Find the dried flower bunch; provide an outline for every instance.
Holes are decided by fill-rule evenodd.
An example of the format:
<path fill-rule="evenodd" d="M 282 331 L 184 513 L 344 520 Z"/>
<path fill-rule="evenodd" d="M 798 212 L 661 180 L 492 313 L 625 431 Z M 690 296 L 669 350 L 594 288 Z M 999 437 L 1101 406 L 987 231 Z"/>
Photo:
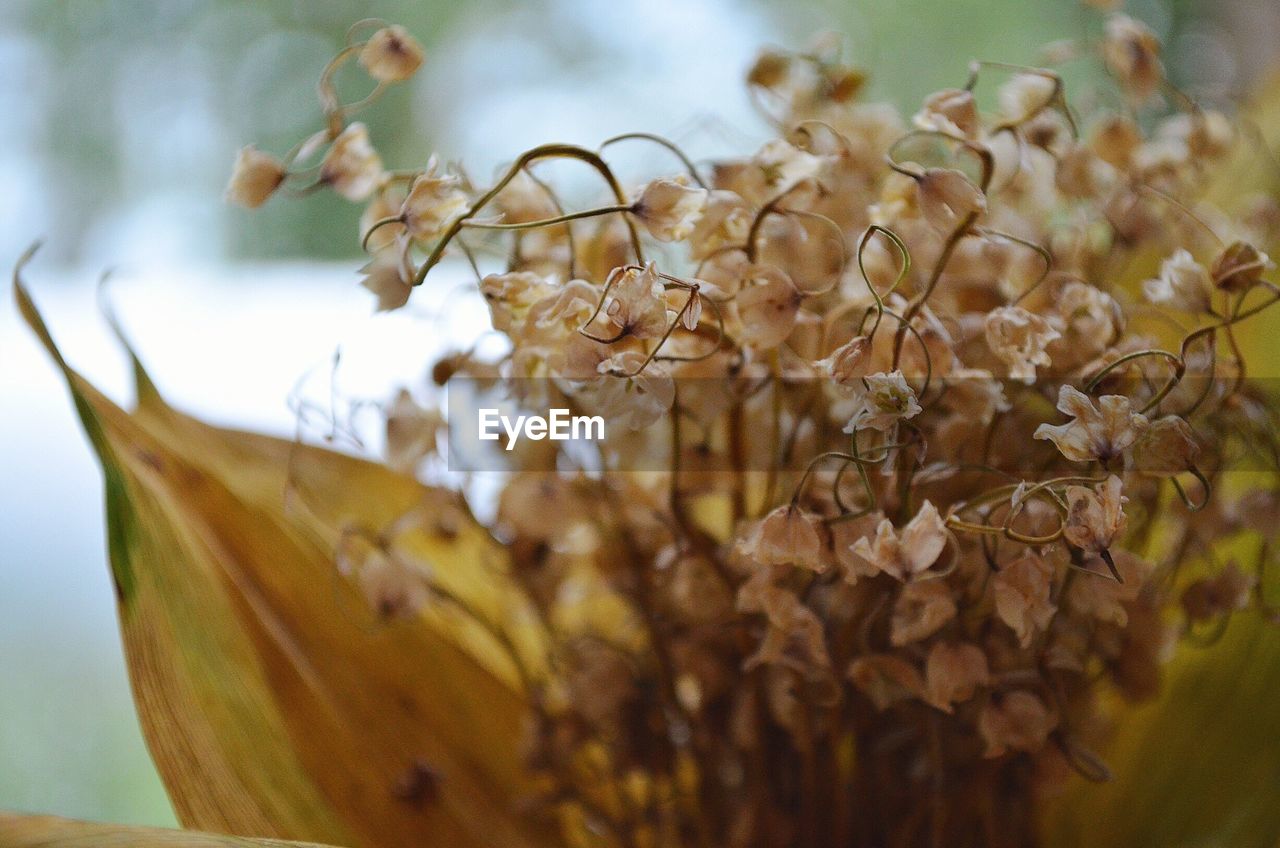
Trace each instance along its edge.
<path fill-rule="evenodd" d="M 508 351 L 497 360 L 460 350 L 430 366 L 437 385 L 470 378 L 506 388 L 524 403 L 597 413 L 626 431 L 588 472 L 550 440 L 517 445 L 516 462 L 552 463 L 560 472 L 515 471 L 505 481 L 493 523 L 481 525 L 463 494 L 439 489 L 381 523 L 345 521 L 335 548 L 338 568 L 390 629 L 426 616 L 454 615 L 458 644 L 504 685 L 467 693 L 468 676 L 435 680 L 461 725 L 514 691 L 524 727 L 524 750 L 504 750 L 523 790 L 506 800 L 475 788 L 465 762 L 416 762 L 395 784 L 402 803 L 480 818 L 451 832 L 457 844 L 1003 846 L 1037 844 L 1043 808 L 1074 773 L 1102 782 L 1117 703 L 1155 698 L 1177 641 L 1211 642 L 1242 609 L 1276 618 L 1264 599 L 1262 571 L 1280 524 L 1275 409 L 1247 373 L 1236 335 L 1242 322 L 1280 300 L 1265 248 L 1280 236 L 1280 207 L 1266 197 L 1211 201 L 1218 175 L 1241 157 L 1260 157 L 1237 122 L 1178 93 L 1163 76 L 1159 43 L 1145 25 L 1115 13 L 1098 42 L 1054 47 L 1052 60 L 1099 59 L 1125 104 L 1121 111 L 1076 114 L 1056 70 L 976 62 L 965 85 L 932 93 L 913 117 L 858 99 L 866 78 L 825 41 L 802 53 L 766 50 L 748 72 L 750 92 L 779 135 L 751 155 L 698 167 L 672 141 L 645 132 L 615 137 L 596 149 L 552 143 L 522 153 L 487 186 L 434 159 L 420 170 L 387 170 L 355 111 L 418 68 L 423 51 L 401 27 L 383 27 L 340 52 L 321 77 L 326 127 L 282 159 L 245 147 L 227 194 L 248 207 L 293 188 L 325 187 L 365 207 L 358 238 L 372 256 L 362 278 L 383 311 L 403 307 L 447 255 L 466 259 Z M 439 454 L 442 417 L 404 392 L 385 411 L 389 463 L 413 471 Z M 606 157 L 621 142 L 658 145 L 675 170 L 628 192 Z M 568 158 L 600 177 L 601 205 L 571 210 L 538 165 Z M 477 537 L 495 554 L 464 575 L 437 552 L 442 541 Z M 340 104 L 331 80 L 353 58 L 377 84 L 373 96 Z M 1257 473 L 1228 478 L 1241 444 L 1262 448 Z M 979 109 L 979 88 L 996 83 L 998 107 Z M 651 456 L 665 457 L 665 471 L 632 471 Z M 550 820 L 549 843 L 527 836 Z"/>
<path fill-rule="evenodd" d="M 1229 212 L 1205 199 L 1216 171 L 1242 144 L 1237 125 L 1171 89 L 1151 30 L 1117 13 L 1095 46 L 1128 108 L 1077 117 L 1055 70 L 975 63 L 965 87 L 934 92 L 911 119 L 856 99 L 865 79 L 826 42 L 805 53 L 763 52 L 747 76 L 753 94 L 781 134 L 750 156 L 699 169 L 671 141 L 642 133 L 610 139 L 596 151 L 555 143 L 525 151 L 487 187 L 433 162 L 421 171 L 385 172 L 362 127 L 331 103 L 319 181 L 366 206 L 361 241 L 374 253 L 363 278 L 383 309 L 399 308 L 450 250 L 466 255 L 509 352 L 497 363 L 457 354 L 434 368 L 440 383 L 463 376 L 509 381 L 516 393 L 540 378 L 562 403 L 624 421 L 644 434 L 606 458 L 605 473 L 516 474 L 507 483 L 493 531 L 511 547 L 513 579 L 539 621 L 536 662 L 510 642 L 511 660 L 528 668 L 528 766 L 545 777 L 543 803 L 559 809 L 584 844 L 920 844 L 931 831 L 948 844 L 1023 845 L 1033 830 L 1029 799 L 1073 769 L 1101 781 L 1108 769 L 1091 750 L 1103 690 L 1140 700 L 1154 695 L 1173 642 L 1261 602 L 1257 570 L 1231 563 L 1188 582 L 1182 573 L 1227 536 L 1251 528 L 1273 536 L 1280 503 L 1274 483 L 1222 495 L 1227 451 L 1212 435 L 1230 432 L 1276 441 L 1267 400 L 1247 384 L 1234 328 L 1280 298 L 1263 245 L 1274 241 L 1280 210 L 1270 199 Z M 629 138 L 667 147 L 679 171 L 625 193 L 604 153 Z M 608 200 L 601 206 L 570 212 L 536 167 L 552 158 L 573 158 L 599 173 Z M 389 614 L 432 595 L 410 567 L 387 581 L 387 551 L 371 545 L 371 600 Z M 387 432 L 393 449 L 411 439 L 425 460 L 440 422 L 409 405 L 391 408 Z M 263 183 L 247 147 L 230 192 L 256 206 Z M 667 474 L 627 474 L 630 450 L 671 456 Z M 1002 75 L 994 114 L 979 111 L 975 88 Z M 1156 260 L 1159 270 L 1135 287 L 1135 270 Z M 481 272 L 487 255 L 505 256 L 503 268 Z M 600 605 L 607 619 L 571 612 Z"/>

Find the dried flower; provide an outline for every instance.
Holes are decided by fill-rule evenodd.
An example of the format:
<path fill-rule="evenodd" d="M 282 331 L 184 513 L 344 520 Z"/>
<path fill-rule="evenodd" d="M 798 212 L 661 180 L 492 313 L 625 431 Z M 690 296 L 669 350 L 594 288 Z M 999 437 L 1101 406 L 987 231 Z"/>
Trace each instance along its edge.
<path fill-rule="evenodd" d="M 1057 409 L 1067 415 L 1072 416 L 1073 420 L 1063 425 L 1040 424 L 1037 428 L 1033 438 L 1051 440 L 1066 458 L 1074 462 L 1100 461 L 1104 463 L 1120 455 L 1135 442 L 1148 423 L 1146 417 L 1140 413 L 1133 412 L 1129 398 L 1115 395 L 1102 396 L 1096 405 L 1088 396 L 1071 386 L 1063 385 L 1059 392 Z"/>
<path fill-rule="evenodd" d="M 705 189 L 688 186 L 686 177 L 681 176 L 670 179 L 657 179 L 647 185 L 632 209 L 634 215 L 639 219 L 654 238 L 666 242 L 683 240 L 693 232 L 708 203 L 708 193 Z"/>
<path fill-rule="evenodd" d="M 755 531 L 741 546 L 742 552 L 763 565 L 791 565 L 821 573 L 827 567 L 821 556 L 821 544 L 816 517 L 795 506 L 787 505 L 774 509 L 760 523 Z"/>
<path fill-rule="evenodd" d="M 1064 537 L 1073 545 L 1090 554 L 1098 554 L 1108 550 L 1114 543 L 1125 524 L 1123 505 L 1128 501 L 1121 493 L 1123 482 L 1118 476 L 1112 475 L 1093 489 L 1074 485 L 1065 489 L 1068 512 L 1064 528 Z"/>
<path fill-rule="evenodd" d="M 1053 582 L 1053 567 L 1041 556 L 1029 551 L 999 571 L 993 581 L 997 616 L 1017 635 L 1021 647 L 1028 647 L 1036 633 L 1045 631 L 1057 608 L 1051 601 Z"/>
<path fill-rule="evenodd" d="M 1057 718 L 1035 694 L 1017 689 L 987 703 L 981 713 L 978 726 L 986 745 L 985 756 L 989 758 L 1001 756 L 1010 750 L 1019 751 L 1037 751 L 1043 746 L 1049 734 L 1057 726 Z"/>
<path fill-rule="evenodd" d="M 282 162 L 270 154 L 258 150 L 251 144 L 240 149 L 225 193 L 228 200 L 248 208 L 258 208 L 273 194 L 283 181 L 286 175 L 286 170 Z"/>
<path fill-rule="evenodd" d="M 1163 261 L 1158 277 L 1145 281 L 1143 285 L 1144 292 L 1151 303 L 1168 304 L 1182 310 L 1193 312 L 1203 312 L 1209 308 L 1213 285 L 1208 270 L 1194 259 L 1188 251 L 1180 249 Z"/>
<path fill-rule="evenodd" d="M 1247 290 L 1260 280 L 1263 273 L 1273 267 L 1269 256 L 1246 242 L 1237 241 L 1228 246 L 1217 258 L 1212 269 L 1212 274 L 1215 285 L 1220 289 L 1231 292 L 1239 292 Z"/>
<path fill-rule="evenodd" d="M 894 429 L 900 421 L 912 418 L 922 411 L 915 394 L 900 370 L 889 373 L 874 374 L 861 379 L 864 389 L 857 407 L 844 429 L 845 433 L 853 433 L 859 430 L 868 429 L 884 432 Z"/>
<path fill-rule="evenodd" d="M 415 178 L 400 210 L 400 217 L 412 238 L 425 241 L 434 240 L 466 209 L 468 202 L 467 195 L 460 189 L 461 181 L 457 176 L 436 176 L 433 161 L 424 172 Z"/>
<path fill-rule="evenodd" d="M 406 245 L 397 242 L 380 249 L 368 263 L 359 270 L 365 275 L 361 281 L 362 285 L 377 297 L 377 311 L 389 311 L 401 308 L 406 304 L 412 290 L 413 271 L 408 262 Z"/>
<path fill-rule="evenodd" d="M 321 164 L 320 176 L 322 181 L 348 200 L 364 201 L 381 182 L 383 175 L 382 161 L 370 142 L 366 126 L 357 122 L 349 125 L 334 139 Z"/>
<path fill-rule="evenodd" d="M 666 332 L 669 323 L 663 283 L 652 262 L 642 268 L 628 268 L 621 271 L 610 290 L 610 300 L 605 312 L 618 328 L 619 334 L 626 334 L 639 338 L 659 338 Z"/>
<path fill-rule="evenodd" d="M 987 207 L 985 194 L 961 172 L 954 169 L 932 168 L 926 170 L 917 181 L 919 206 L 927 221 L 940 232 L 951 233 L 964 223 L 984 213 Z"/>
<path fill-rule="evenodd" d="M 1164 69 L 1160 57 L 1160 43 L 1151 29 L 1144 24 L 1122 14 L 1115 14 L 1108 18 L 1103 51 L 1108 68 L 1137 102 L 1146 101 L 1164 80 Z"/>
<path fill-rule="evenodd" d="M 874 540 L 863 537 L 856 541 L 851 549 L 856 555 L 873 564 L 882 571 L 902 581 L 908 581 L 929 569 L 938 559 L 946 545 L 947 537 L 945 524 L 937 510 L 929 501 L 925 501 L 918 513 L 908 522 L 899 536 L 889 519 L 882 520 L 876 529 Z"/>
<path fill-rule="evenodd" d="M 423 48 L 402 25 L 392 25 L 377 30 L 369 39 L 359 53 L 358 61 L 371 77 L 381 83 L 401 82 L 411 77 L 421 65 L 423 60 Z"/>
<path fill-rule="evenodd" d="M 995 356 L 1008 365 L 1010 378 L 1028 383 L 1035 379 L 1037 366 L 1046 366 L 1051 363 L 1045 348 L 1062 335 L 1043 318 L 1020 307 L 998 307 L 990 312 L 985 318 L 985 329 L 987 345 Z"/>
<path fill-rule="evenodd" d="M 953 704 L 966 701 L 973 697 L 978 687 L 987 685 L 990 679 L 986 656 L 978 646 L 970 644 L 950 644 L 938 641 L 929 652 L 925 668 L 925 700 L 936 708 L 948 713 L 953 713 Z"/>

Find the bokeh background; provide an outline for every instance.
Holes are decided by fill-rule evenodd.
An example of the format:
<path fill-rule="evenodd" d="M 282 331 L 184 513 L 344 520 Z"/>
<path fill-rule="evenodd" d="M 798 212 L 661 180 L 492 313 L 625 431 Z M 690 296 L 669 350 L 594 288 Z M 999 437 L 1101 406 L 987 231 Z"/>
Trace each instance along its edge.
<path fill-rule="evenodd" d="M 433 150 L 483 177 L 522 149 L 551 139 L 592 145 L 614 133 L 640 129 L 664 132 L 702 155 L 751 149 L 765 134 L 741 86 L 742 73 L 761 44 L 801 46 L 820 30 L 842 32 L 849 57 L 873 71 L 870 95 L 912 111 L 926 92 L 963 81 L 970 58 L 1032 63 L 1041 44 L 1097 30 L 1099 14 L 1072 0 L 476 0 L 464 4 L 438 0 L 3 0 L 0 16 L 0 263 L 7 268 L 36 237 L 46 244 L 31 272 L 38 297 L 70 359 L 117 396 L 127 396 L 123 363 L 94 308 L 98 273 L 116 268 L 111 296 L 163 389 L 176 403 L 213 420 L 289 434 L 293 419 L 285 401 L 298 377 L 328 360 L 339 341 L 359 352 L 345 377 L 376 393 L 388 343 L 412 353 L 424 330 L 392 318 L 370 319 L 370 299 L 355 286 L 357 209 L 322 195 L 249 213 L 222 204 L 222 190 L 235 150 L 247 140 L 280 152 L 318 125 L 313 80 L 352 22 L 371 15 L 404 23 L 426 44 L 429 59 L 414 82 L 394 91 L 366 115 L 385 159 L 394 166 L 420 165 Z M 19 324 L 7 295 L 0 306 L 0 807 L 130 823 L 170 824 L 174 817 L 145 751 L 133 712 L 118 641 L 104 555 L 100 477 L 56 376 Z M 1280 8 L 1275 0 L 1131 0 L 1127 8 L 1163 35 L 1172 76 L 1181 87 L 1209 101 L 1242 94 L 1266 76 L 1280 52 Z M 664 164 L 649 151 L 628 154 L 634 171 Z"/>

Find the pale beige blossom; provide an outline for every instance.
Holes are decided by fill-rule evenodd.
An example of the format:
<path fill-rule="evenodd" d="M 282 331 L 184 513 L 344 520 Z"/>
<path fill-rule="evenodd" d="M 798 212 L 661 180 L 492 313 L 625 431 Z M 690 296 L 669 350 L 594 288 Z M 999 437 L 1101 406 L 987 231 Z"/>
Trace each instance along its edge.
<path fill-rule="evenodd" d="M 918 200 L 920 209 L 926 220 L 939 231 L 949 234 L 986 211 L 987 201 L 983 191 L 959 170 L 944 168 L 930 168 L 917 180 Z"/>
<path fill-rule="evenodd" d="M 893 608 L 890 624 L 890 641 L 896 648 L 930 637 L 955 617 L 958 610 L 953 592 L 943 580 L 923 580 L 904 585 Z"/>
<path fill-rule="evenodd" d="M 694 230 L 708 203 L 708 193 L 705 189 L 688 185 L 687 177 L 679 176 L 674 178 L 654 180 L 647 185 L 632 208 L 632 212 L 654 238 L 666 242 L 679 241 L 688 237 Z"/>
<path fill-rule="evenodd" d="M 1120 477 L 1111 475 L 1102 483 L 1093 488 L 1075 485 L 1067 487 L 1065 495 L 1068 511 L 1064 527 L 1064 536 L 1069 543 L 1088 553 L 1097 554 L 1108 550 L 1118 538 L 1125 525 L 1126 520 L 1123 507 L 1127 500 L 1122 494 L 1123 483 Z"/>
<path fill-rule="evenodd" d="M 917 128 L 965 138 L 975 138 L 981 126 L 974 97 L 971 91 L 960 89 L 943 89 L 927 96 L 920 111 L 913 117 L 913 122 Z"/>
<path fill-rule="evenodd" d="M 861 378 L 866 376 L 871 362 L 872 354 L 870 337 L 859 335 L 838 347 L 825 358 L 816 363 L 821 372 L 833 379 L 836 384 L 843 386 L 852 386 L 861 385 Z"/>
<path fill-rule="evenodd" d="M 233 168 L 233 172 L 225 192 L 226 200 L 248 208 L 258 208 L 273 194 L 283 181 L 286 175 L 286 170 L 283 164 L 277 157 L 259 150 L 254 145 L 247 145 L 239 151 Z"/>
<path fill-rule="evenodd" d="M 825 570 L 826 564 L 822 557 L 822 544 L 817 516 L 793 505 L 784 505 L 773 510 L 761 520 L 752 533 L 739 548 L 743 554 L 764 565 L 791 565 L 820 573 Z"/>
<path fill-rule="evenodd" d="M 373 33 L 359 52 L 358 61 L 372 78 L 382 83 L 399 82 L 410 78 L 422 64 L 424 56 L 422 47 L 404 27 L 399 25 L 391 25 L 382 28 Z"/>
<path fill-rule="evenodd" d="M 1107 461 L 1121 454 L 1135 443 L 1149 422 L 1143 414 L 1133 411 L 1129 398 L 1117 395 L 1103 395 L 1096 405 L 1091 398 L 1073 387 L 1065 384 L 1060 388 L 1057 406 L 1058 410 L 1072 417 L 1073 421 L 1060 425 L 1041 424 L 1037 428 L 1033 438 L 1052 441 L 1066 458 L 1074 462 Z"/>
<path fill-rule="evenodd" d="M 617 327 L 619 333 L 642 339 L 660 337 L 666 333 L 670 323 L 665 297 L 665 289 L 653 263 L 649 263 L 642 268 L 628 268 L 619 272 L 609 292 L 609 302 L 604 312 Z"/>
<path fill-rule="evenodd" d="M 1034 693 L 1018 690 L 994 698 L 986 704 L 979 716 L 978 729 L 986 745 L 984 756 L 990 758 L 998 757 L 1009 751 L 1035 752 L 1042 748 L 1058 722 L 1057 717 Z"/>
<path fill-rule="evenodd" d="M 407 246 L 398 240 L 377 251 L 369 262 L 359 270 L 364 275 L 360 283 L 377 297 L 377 311 L 389 311 L 401 308 L 406 304 L 411 293 L 414 271 L 407 258 Z"/>
<path fill-rule="evenodd" d="M 847 674 L 855 687 L 870 699 L 875 708 L 882 711 L 897 702 L 912 698 L 923 698 L 925 685 L 919 670 L 901 657 L 887 653 L 860 656 L 851 662 Z"/>
<path fill-rule="evenodd" d="M 435 450 L 438 436 L 444 426 L 444 421 L 438 409 L 425 407 L 419 404 L 407 390 L 401 389 L 385 412 L 385 452 L 387 464 L 392 468 L 403 473 L 411 473 L 426 456 Z"/>
<path fill-rule="evenodd" d="M 321 164 L 320 179 L 347 200 L 364 201 L 382 181 L 384 172 L 381 159 L 369 140 L 367 129 L 364 124 L 357 122 L 349 125 L 334 139 Z"/>
<path fill-rule="evenodd" d="M 1168 304 L 1178 309 L 1193 312 L 1203 312 L 1210 306 L 1213 284 L 1207 269 L 1195 260 L 1189 252 L 1180 248 L 1162 262 L 1158 276 L 1143 282 L 1143 291 L 1149 301 L 1158 304 Z"/>
<path fill-rule="evenodd" d="M 433 160 L 425 172 L 415 178 L 400 210 L 400 217 L 412 238 L 427 241 L 436 239 L 466 210 L 468 203 L 467 195 L 461 188 L 461 179 L 455 175 L 436 175 L 436 164 Z"/>
<path fill-rule="evenodd" d="M 1147 100 L 1157 89 L 1164 79 L 1164 69 L 1160 58 L 1161 46 L 1157 37 L 1148 26 L 1123 14 L 1115 14 L 1108 18 L 1103 46 L 1103 53 L 1108 69 L 1128 91 L 1135 101 L 1141 102 Z"/>
<path fill-rule="evenodd" d="M 926 500 L 918 512 L 903 528 L 900 535 L 888 519 L 882 520 L 877 527 L 874 539 L 860 538 L 851 547 L 853 553 L 874 565 L 882 571 L 901 581 L 908 581 L 927 570 L 936 562 L 946 546 L 947 536 L 945 523 L 932 503 Z"/>
<path fill-rule="evenodd" d="M 1016 560 L 1004 566 L 992 580 L 996 612 L 999 619 L 1012 629 L 1022 647 L 1029 647 L 1035 635 L 1046 630 L 1056 611 L 1052 598 L 1054 570 L 1049 561 L 1029 550 Z"/>
<path fill-rule="evenodd" d="M 986 655 L 977 645 L 963 643 L 951 644 L 941 641 L 934 644 L 928 655 L 925 666 L 925 700 L 933 706 L 947 713 L 953 713 L 953 704 L 964 702 L 973 697 L 978 688 L 989 683 L 990 677 Z"/>
<path fill-rule="evenodd" d="M 850 434 L 865 429 L 887 432 L 893 430 L 900 421 L 914 418 L 922 409 L 914 392 L 900 370 L 887 373 L 873 374 L 861 379 L 863 389 L 858 404 L 843 431 Z"/>
<path fill-rule="evenodd" d="M 1171 477 L 1190 470 L 1194 465 L 1200 450 L 1190 425 L 1183 419 L 1169 414 L 1155 420 L 1146 427 L 1133 446 L 1129 457 L 1132 467 L 1141 473 L 1157 477 Z"/>
<path fill-rule="evenodd" d="M 776 347 L 790 334 L 796 323 L 796 319 L 803 297 L 783 271 L 771 266 L 753 265 L 745 270 L 743 286 L 735 298 L 744 341 L 754 347 L 766 349 Z"/>
<path fill-rule="evenodd" d="M 1037 367 L 1050 365 L 1050 358 L 1046 351 L 1049 344 L 1060 337 L 1060 333 L 1041 316 L 1014 305 L 993 309 L 986 317 L 984 326 L 987 345 L 995 356 L 1009 366 L 1009 377 L 1029 384 L 1035 380 Z"/>

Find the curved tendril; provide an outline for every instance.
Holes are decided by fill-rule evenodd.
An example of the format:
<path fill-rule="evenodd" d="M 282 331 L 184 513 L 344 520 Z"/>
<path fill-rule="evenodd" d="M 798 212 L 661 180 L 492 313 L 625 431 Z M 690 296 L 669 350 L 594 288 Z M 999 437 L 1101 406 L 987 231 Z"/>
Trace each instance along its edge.
<path fill-rule="evenodd" d="M 404 217 L 401 213 L 396 215 L 385 217 L 373 223 L 363 236 L 361 243 L 361 250 L 367 253 L 369 240 L 375 231 L 385 226 L 397 223 L 403 223 Z"/>
<path fill-rule="evenodd" d="M 532 148 L 521 155 L 494 185 L 472 203 L 468 210 L 456 219 L 437 242 L 419 268 L 412 284 L 416 286 L 421 285 L 427 274 L 441 259 L 447 246 L 462 228 L 464 222 L 475 215 L 487 205 L 528 165 L 535 161 L 552 158 L 569 158 L 584 162 L 597 171 L 610 187 L 619 205 L 627 204 L 626 196 L 609 166 L 597 153 L 575 145 L 553 143 Z M 643 262 L 643 250 L 635 223 L 624 217 L 638 262 Z"/>
<path fill-rule="evenodd" d="M 905 336 L 904 328 L 910 326 L 910 322 L 922 308 L 935 289 L 955 249 L 978 217 L 978 212 L 970 212 L 959 224 L 948 238 L 924 288 L 919 295 L 910 302 L 904 312 L 905 321 L 900 326 L 895 339 L 893 362 L 896 367 L 899 360 Z"/>
<path fill-rule="evenodd" d="M 1056 72 L 1045 68 L 978 59 L 970 64 L 970 77 L 964 89 L 972 92 L 977 84 L 981 68 L 992 68 L 1039 76 L 1051 80 L 1054 86 L 1050 95 L 1042 104 L 1028 112 L 1015 121 L 1006 122 L 993 129 L 993 133 L 1018 126 L 1032 120 L 1048 108 L 1053 108 L 1060 113 L 1067 122 L 1074 139 L 1080 138 L 1078 126 L 1066 100 L 1065 84 L 1061 76 Z"/>
<path fill-rule="evenodd" d="M 1105 377 L 1114 370 L 1123 365 L 1142 358 L 1154 356 L 1163 357 L 1174 364 L 1175 373 L 1181 374 L 1186 369 L 1183 357 L 1161 349 L 1150 348 L 1131 352 L 1120 357 L 1105 366 L 1086 382 L 1084 389 L 1085 393 L 1091 394 Z"/>
<path fill-rule="evenodd" d="M 603 153 L 604 149 L 613 144 L 627 140 L 647 140 L 663 147 L 675 155 L 682 163 L 691 178 L 704 190 L 709 190 L 709 186 L 698 173 L 695 165 L 681 149 L 673 142 L 658 134 L 643 132 L 628 132 L 610 137 L 600 144 L 599 152 Z"/>
<path fill-rule="evenodd" d="M 927 392 L 932 380 L 932 364 L 931 355 L 921 333 L 915 327 L 911 325 L 905 317 L 885 307 L 882 312 L 899 321 L 899 334 L 904 336 L 907 331 L 915 337 L 925 358 L 926 372 L 919 396 L 923 396 Z M 895 368 L 897 364 L 895 360 Z"/>
<path fill-rule="evenodd" d="M 634 210 L 634 204 L 620 204 L 562 214 L 552 217 L 533 221 L 513 223 L 493 222 L 470 220 L 463 222 L 462 226 L 466 228 L 506 231 L 515 231 L 533 229 L 567 223 L 578 220 L 610 214 L 629 212 Z"/>
<path fill-rule="evenodd" d="M 886 160 L 890 168 L 904 175 L 917 180 L 923 177 L 922 173 L 915 172 L 901 164 L 897 158 L 898 149 L 905 143 L 916 138 L 925 137 L 937 138 L 957 144 L 976 158 L 981 166 L 982 175 L 978 186 L 985 193 L 989 187 L 994 170 L 994 157 L 990 150 L 967 139 L 939 130 L 917 129 L 909 132 L 900 137 L 891 145 L 886 153 Z"/>
<path fill-rule="evenodd" d="M 856 253 L 856 259 L 859 271 L 869 292 L 875 301 L 876 320 L 872 333 L 878 327 L 885 310 L 884 298 L 892 294 L 908 275 L 911 267 L 911 254 L 902 239 L 890 229 L 873 223 L 867 229 L 860 240 Z M 881 234 L 892 242 L 899 252 L 902 262 L 898 275 L 882 296 L 877 292 L 869 277 L 865 267 L 864 253 L 872 235 L 877 233 Z M 863 323 L 867 320 L 864 314 Z"/>
<path fill-rule="evenodd" d="M 375 29 L 380 29 L 388 26 L 388 22 L 383 19 L 375 17 L 368 17 L 355 21 L 347 30 L 344 37 L 344 45 L 348 47 L 357 46 L 354 40 L 355 35 L 361 30 L 366 28 Z"/>
<path fill-rule="evenodd" d="M 1161 199 L 1179 211 L 1209 234 L 1220 247 L 1225 248 L 1227 245 L 1220 235 L 1205 221 L 1195 213 L 1181 201 L 1164 191 L 1146 183 L 1135 183 L 1135 188 L 1146 191 Z"/>
<path fill-rule="evenodd" d="M 1023 246 L 1037 253 L 1043 261 L 1044 265 L 1043 271 L 1034 283 L 1021 293 L 1010 304 L 1015 306 L 1032 293 L 1047 279 L 1052 269 L 1052 256 L 1048 249 L 1042 245 L 999 230 L 981 228 L 977 231 L 984 235 L 993 236 Z"/>
<path fill-rule="evenodd" d="M 769 200 L 757 213 L 748 232 L 745 243 L 742 248 L 750 262 L 755 262 L 757 255 L 756 245 L 758 240 L 759 232 L 765 219 L 771 214 L 784 214 L 790 210 L 780 209 L 780 203 L 792 192 L 805 183 L 802 181 L 790 187 Z"/>
<path fill-rule="evenodd" d="M 715 343 L 706 353 L 689 356 L 661 356 L 656 358 L 664 361 L 687 362 L 699 362 L 708 359 L 716 354 L 720 349 L 726 337 L 724 318 L 723 312 L 719 304 L 714 300 L 703 295 L 694 287 L 693 292 L 690 299 L 697 297 L 710 306 L 715 315 L 717 326 L 717 337 Z M 685 304 L 687 308 L 691 304 Z"/>
<path fill-rule="evenodd" d="M 523 170 L 527 177 L 542 190 L 557 213 L 561 215 L 565 214 L 565 210 L 557 195 L 547 183 L 535 175 L 527 165 Z M 564 228 L 566 240 L 569 252 L 568 261 L 568 279 L 576 279 L 577 250 L 572 226 L 566 225 Z"/>
<path fill-rule="evenodd" d="M 1192 501 L 1179 480 L 1175 477 L 1170 478 L 1177 493 L 1184 504 L 1190 512 L 1199 512 L 1208 505 L 1212 491 L 1212 485 L 1204 474 L 1196 466 L 1192 465 L 1187 469 L 1201 485 L 1203 492 L 1201 499 L 1198 503 Z"/>

